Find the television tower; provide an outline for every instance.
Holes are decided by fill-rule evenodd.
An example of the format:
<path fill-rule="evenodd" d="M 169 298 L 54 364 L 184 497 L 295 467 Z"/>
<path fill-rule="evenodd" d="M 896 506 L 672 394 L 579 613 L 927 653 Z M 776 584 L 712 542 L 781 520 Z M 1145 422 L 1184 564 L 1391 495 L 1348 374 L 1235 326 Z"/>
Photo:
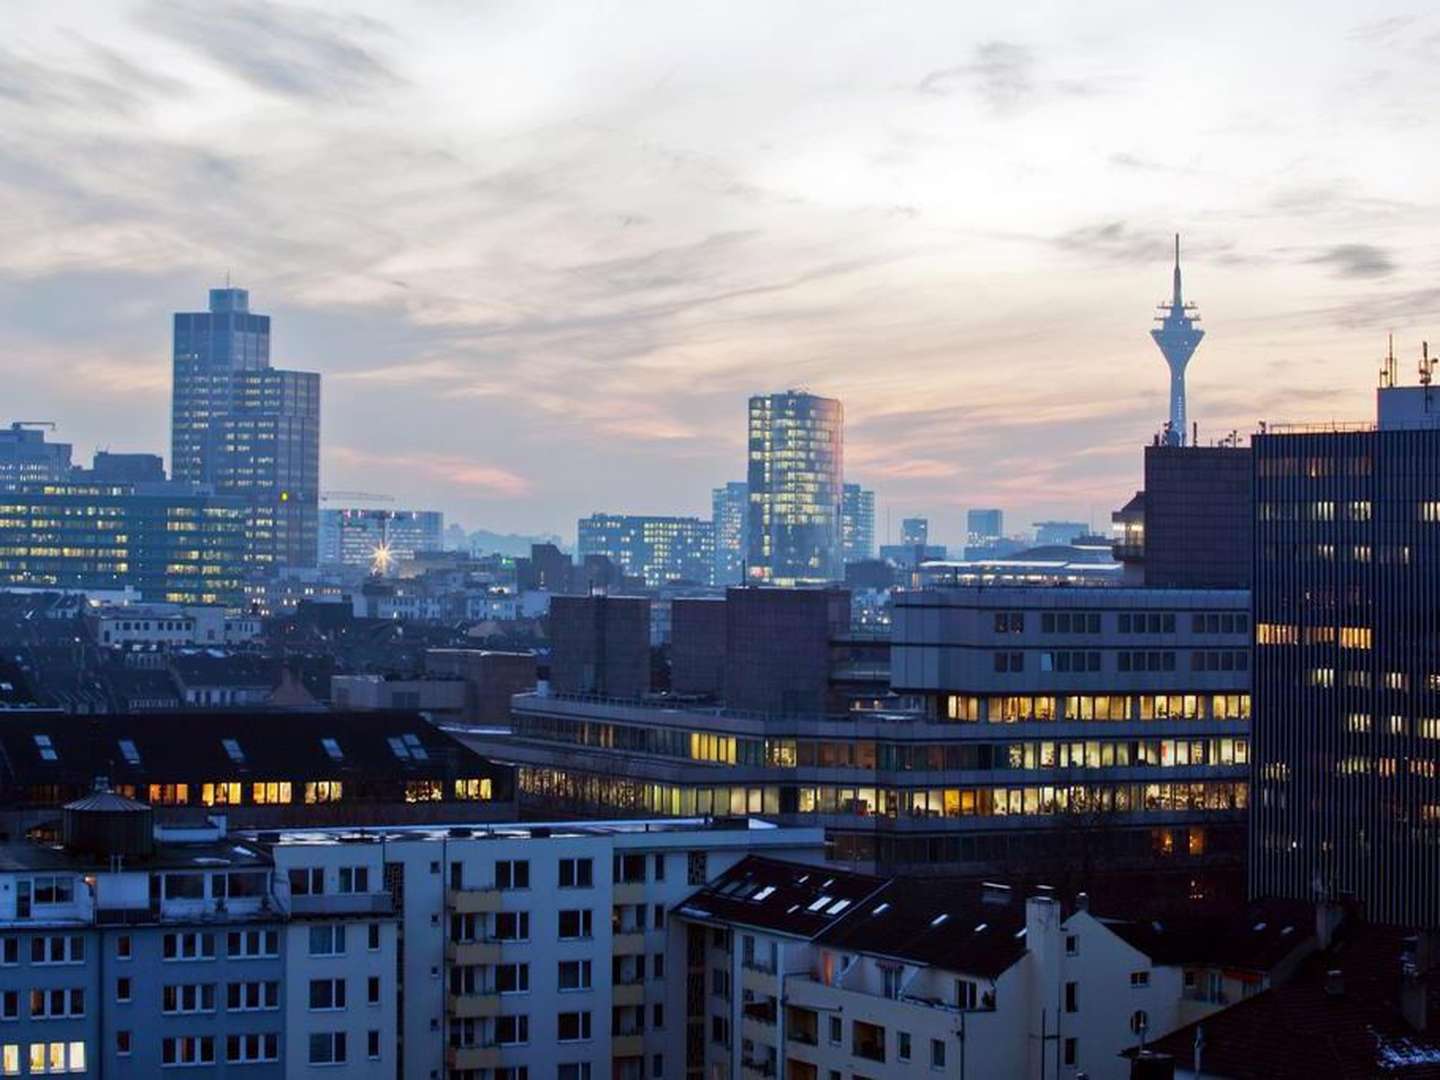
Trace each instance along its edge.
<path fill-rule="evenodd" d="M 1173 274 L 1173 295 L 1171 303 L 1159 305 L 1156 319 L 1161 325 L 1151 330 L 1151 335 L 1160 349 L 1170 370 L 1170 412 L 1163 440 L 1166 445 L 1182 446 L 1186 444 L 1187 424 L 1185 370 L 1205 332 L 1194 325 L 1199 319 L 1195 305 L 1183 303 L 1179 255 L 1181 238 L 1175 234 L 1175 264 Z"/>

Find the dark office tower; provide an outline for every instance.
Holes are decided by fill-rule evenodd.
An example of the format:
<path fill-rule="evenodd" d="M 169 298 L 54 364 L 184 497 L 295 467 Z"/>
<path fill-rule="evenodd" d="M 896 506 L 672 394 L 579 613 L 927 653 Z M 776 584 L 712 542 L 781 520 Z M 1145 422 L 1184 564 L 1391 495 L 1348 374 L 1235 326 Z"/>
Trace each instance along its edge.
<path fill-rule="evenodd" d="M 1371 920 L 1427 930 L 1440 929 L 1440 486 L 1440 392 L 1427 386 L 1381 389 L 1378 426 L 1273 427 L 1253 439 L 1256 505 L 1253 597 L 1256 641 L 1254 673 L 1254 798 L 1250 834 L 1251 892 L 1304 899 L 1353 893 Z"/>
<path fill-rule="evenodd" d="M 712 523 L 714 546 L 714 566 L 711 584 L 725 586 L 739 583 L 743 580 L 747 540 L 746 523 L 748 511 L 748 488 L 746 482 L 731 482 L 712 490 Z"/>
<path fill-rule="evenodd" d="M 208 313 L 177 313 L 174 318 L 172 432 L 172 476 L 175 480 L 213 485 L 217 493 L 247 497 L 255 511 L 250 532 L 252 566 L 263 571 L 284 565 L 303 566 L 315 564 L 318 536 L 320 375 L 270 367 L 270 319 L 249 311 L 246 289 L 211 289 Z"/>
<path fill-rule="evenodd" d="M 0 491 L 14 491 L 22 484 L 59 482 L 67 479 L 71 471 L 72 444 L 47 442 L 42 428 L 55 426 L 48 422 L 21 422 L 12 423 L 8 429 L 0 429 Z"/>
<path fill-rule="evenodd" d="M 875 492 L 856 484 L 846 483 L 843 488 L 841 531 L 842 557 L 845 564 L 875 558 Z"/>
<path fill-rule="evenodd" d="M 901 525 L 901 544 L 907 546 L 925 546 L 928 542 L 928 519 L 919 517 L 903 518 Z"/>
<path fill-rule="evenodd" d="M 86 472 L 77 468 L 77 479 L 100 483 L 137 484 L 149 484 L 162 483 L 166 480 L 161 455 L 144 453 L 118 453 L 106 451 L 99 451 L 94 454 L 92 468 Z"/>
<path fill-rule="evenodd" d="M 1003 537 L 1003 510 L 988 508 L 986 509 L 972 509 L 967 512 L 967 544 L 979 546 L 987 544 Z"/>
<path fill-rule="evenodd" d="M 750 581 L 782 585 L 816 584 L 843 579 L 840 535 L 843 489 L 843 406 L 839 401 L 796 391 L 751 397 L 749 405 L 749 499 L 747 572 Z"/>
<path fill-rule="evenodd" d="M 1152 587 L 1197 588 L 1249 588 L 1251 581 L 1253 497 L 1251 449 L 1232 445 L 1207 447 L 1152 445 L 1145 448 L 1142 542 L 1144 583 Z"/>

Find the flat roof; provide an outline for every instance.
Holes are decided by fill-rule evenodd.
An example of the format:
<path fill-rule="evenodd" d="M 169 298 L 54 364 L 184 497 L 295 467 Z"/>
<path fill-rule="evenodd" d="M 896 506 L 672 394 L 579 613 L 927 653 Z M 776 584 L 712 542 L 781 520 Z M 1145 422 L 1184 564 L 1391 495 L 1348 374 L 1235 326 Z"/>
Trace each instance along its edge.
<path fill-rule="evenodd" d="M 694 818 L 634 819 L 509 823 L 442 823 L 360 826 L 327 826 L 272 829 L 247 829 L 235 834 L 249 840 L 273 846 L 353 843 L 358 841 L 482 839 L 486 838 L 549 839 L 610 836 L 631 836 L 752 831 L 765 833 L 775 837 L 812 833 L 818 837 L 823 831 L 817 826 L 782 827 L 758 818 Z"/>

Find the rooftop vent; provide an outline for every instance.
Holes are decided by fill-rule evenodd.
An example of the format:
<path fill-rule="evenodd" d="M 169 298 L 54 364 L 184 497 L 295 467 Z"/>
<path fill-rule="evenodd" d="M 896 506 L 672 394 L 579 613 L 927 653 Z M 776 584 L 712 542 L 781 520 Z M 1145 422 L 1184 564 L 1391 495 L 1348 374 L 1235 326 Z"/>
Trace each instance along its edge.
<path fill-rule="evenodd" d="M 116 856 L 143 857 L 152 854 L 154 849 L 154 825 L 152 807 L 107 790 L 103 790 L 63 806 L 63 837 L 65 849 L 75 853 L 110 858 Z"/>

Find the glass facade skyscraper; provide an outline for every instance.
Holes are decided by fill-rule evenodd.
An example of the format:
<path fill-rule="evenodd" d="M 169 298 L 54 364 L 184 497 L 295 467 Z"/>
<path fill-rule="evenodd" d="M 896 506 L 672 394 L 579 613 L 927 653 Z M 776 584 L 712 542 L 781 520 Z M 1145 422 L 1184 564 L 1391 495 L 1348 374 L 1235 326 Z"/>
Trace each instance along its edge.
<path fill-rule="evenodd" d="M 749 580 L 779 585 L 815 584 L 843 579 L 841 532 L 843 493 L 843 407 L 840 401 L 797 391 L 754 396 L 749 401 L 747 569 Z"/>
<path fill-rule="evenodd" d="M 172 477 L 178 481 L 212 485 L 217 493 L 243 496 L 255 507 L 250 532 L 253 565 L 262 571 L 281 566 L 311 566 L 316 562 L 318 535 L 320 375 L 270 367 L 270 318 L 250 311 L 246 289 L 228 288 L 210 290 L 208 311 L 175 314 L 173 336 Z"/>
<path fill-rule="evenodd" d="M 847 483 L 843 486 L 841 532 L 842 558 L 845 563 L 874 558 L 875 554 L 875 494 L 873 490 L 865 489 L 858 484 Z"/>
<path fill-rule="evenodd" d="M 714 559 L 713 524 L 700 518 L 595 513 L 578 522 L 578 553 L 582 561 L 589 556 L 606 556 L 628 575 L 643 577 L 647 586 L 657 586 L 680 580 L 701 584 L 709 584 Z"/>
<path fill-rule="evenodd" d="M 1428 930 L 1440 929 L 1440 392 L 1427 387 L 1381 389 L 1379 426 L 1339 425 L 1271 429 L 1253 438 L 1255 508 L 1253 597 L 1256 641 L 1254 673 L 1254 799 L 1250 841 L 1251 893 L 1300 899 L 1354 895 L 1370 920 Z"/>
<path fill-rule="evenodd" d="M 714 567 L 711 584 L 722 586 L 738 584 L 743 580 L 747 538 L 746 524 L 748 513 L 749 496 L 747 483 L 733 481 L 712 490 L 712 528 L 714 544 Z"/>

